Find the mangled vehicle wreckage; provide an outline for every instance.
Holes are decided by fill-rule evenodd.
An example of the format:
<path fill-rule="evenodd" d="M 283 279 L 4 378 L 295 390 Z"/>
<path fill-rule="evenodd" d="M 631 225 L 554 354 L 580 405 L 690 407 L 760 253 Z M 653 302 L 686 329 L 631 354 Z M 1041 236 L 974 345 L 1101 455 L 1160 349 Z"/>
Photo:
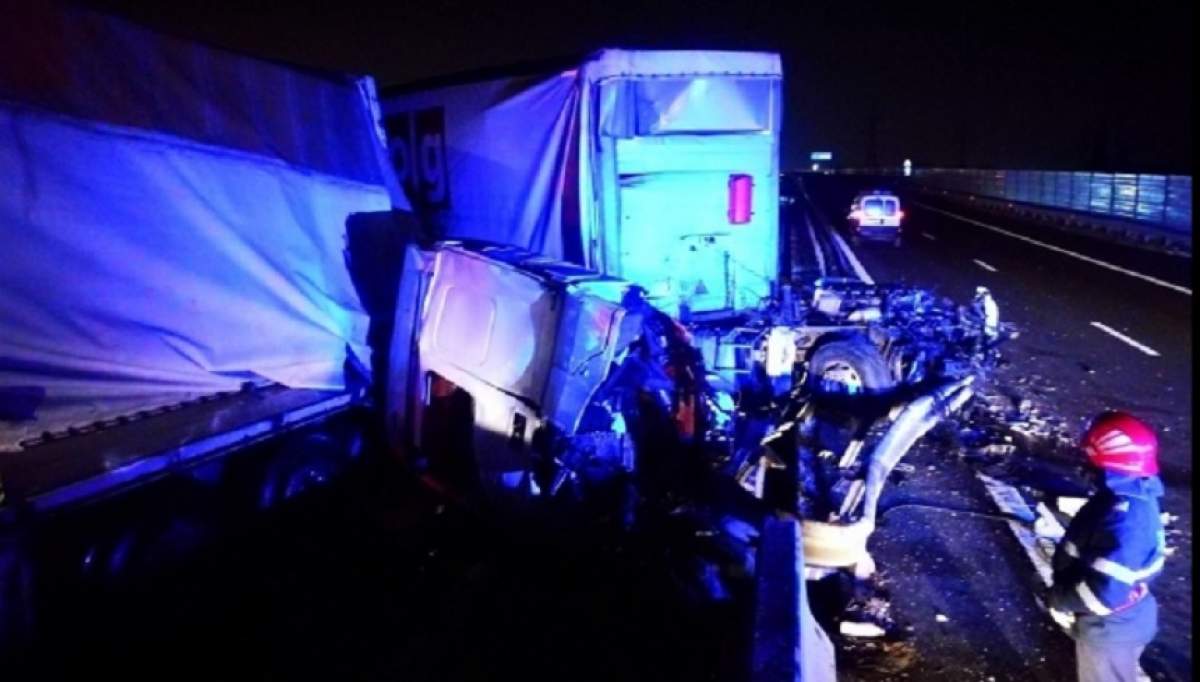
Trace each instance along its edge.
<path fill-rule="evenodd" d="M 442 242 L 430 248 L 407 247 L 391 353 L 387 419 L 394 446 L 440 484 L 462 495 L 507 504 L 543 499 L 610 500 L 628 525 L 648 506 L 677 510 L 692 503 L 716 507 L 721 515 L 755 524 L 765 516 L 781 514 L 802 519 L 805 563 L 812 567 L 870 569 L 866 546 L 885 479 L 917 439 L 970 398 L 974 379 L 995 361 L 995 343 L 1005 332 L 985 291 L 971 307 L 955 306 L 918 289 L 824 280 L 781 295 L 773 305 L 722 319 L 678 321 L 657 309 L 639 286 L 508 246 L 474 242 Z"/>
<path fill-rule="evenodd" d="M 391 158 L 425 230 L 445 242 L 431 250 L 408 252 L 390 361 L 388 420 L 397 445 L 492 496 L 537 499 L 632 483 L 636 500 L 652 500 L 686 480 L 710 479 L 761 509 L 779 509 L 805 518 L 811 560 L 844 566 L 859 563 L 885 470 L 941 415 L 961 405 L 1000 331 L 991 296 L 981 291 L 977 314 L 913 289 L 874 286 L 851 278 L 783 283 L 779 159 L 783 71 L 777 53 L 607 49 L 559 64 L 534 64 L 386 88 L 380 100 Z M 835 541 L 819 552 L 824 525 L 836 524 Z"/>
<path fill-rule="evenodd" d="M 635 532 L 667 518 L 695 531 L 687 538 L 664 539 L 661 544 L 694 547 L 693 537 L 706 536 L 729 565 L 705 568 L 709 586 L 759 560 L 773 521 L 787 519 L 792 569 L 801 555 L 814 577 L 823 572 L 871 573 L 866 548 L 886 476 L 919 437 L 970 398 L 973 378 L 988 367 L 1003 331 L 986 290 L 965 310 L 920 290 L 831 278 L 785 283 L 789 223 L 780 216 L 781 59 L 768 52 L 606 50 L 576 60 L 449 77 L 384 89 L 380 102 L 391 158 L 424 232 L 443 241 L 407 249 L 387 370 L 387 420 L 394 447 L 438 485 L 470 498 L 502 502 L 491 509 L 564 509 L 560 502 L 602 512 Z"/>

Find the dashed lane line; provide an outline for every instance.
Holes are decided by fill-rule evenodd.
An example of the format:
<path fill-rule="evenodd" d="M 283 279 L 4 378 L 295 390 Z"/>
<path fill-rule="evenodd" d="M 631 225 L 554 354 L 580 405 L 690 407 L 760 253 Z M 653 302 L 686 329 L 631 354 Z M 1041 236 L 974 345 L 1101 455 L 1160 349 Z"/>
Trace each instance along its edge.
<path fill-rule="evenodd" d="M 972 259 L 975 264 L 984 269 L 990 272 L 998 272 L 997 268 L 979 259 Z"/>
<path fill-rule="evenodd" d="M 1154 357 L 1159 357 L 1161 354 L 1154 349 L 1098 321 L 1093 321 L 1089 324 L 1094 327 L 1133 347 L 1145 354 Z"/>
<path fill-rule="evenodd" d="M 1164 288 L 1191 296 L 1192 289 L 1135 271 L 1115 265 L 1111 263 L 1060 247 L 964 216 L 940 209 L 921 202 L 911 202 L 918 206 L 989 230 L 1016 239 L 1086 262 L 1132 277 L 1139 279 Z"/>

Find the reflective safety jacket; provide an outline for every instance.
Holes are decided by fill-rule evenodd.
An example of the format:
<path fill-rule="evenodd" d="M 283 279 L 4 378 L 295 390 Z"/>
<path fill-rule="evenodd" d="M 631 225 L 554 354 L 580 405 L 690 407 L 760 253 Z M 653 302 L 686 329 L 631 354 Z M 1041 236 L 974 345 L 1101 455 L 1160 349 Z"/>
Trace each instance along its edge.
<path fill-rule="evenodd" d="M 1157 630 L 1157 604 L 1148 587 L 1151 580 L 1161 572 L 1165 556 L 1165 536 L 1160 516 L 1159 498 L 1164 494 L 1159 477 L 1136 477 L 1106 472 L 1103 487 L 1079 511 L 1068 527 L 1053 557 L 1053 584 L 1050 594 L 1050 605 L 1059 610 L 1076 614 L 1072 636 L 1093 643 L 1149 644 Z"/>

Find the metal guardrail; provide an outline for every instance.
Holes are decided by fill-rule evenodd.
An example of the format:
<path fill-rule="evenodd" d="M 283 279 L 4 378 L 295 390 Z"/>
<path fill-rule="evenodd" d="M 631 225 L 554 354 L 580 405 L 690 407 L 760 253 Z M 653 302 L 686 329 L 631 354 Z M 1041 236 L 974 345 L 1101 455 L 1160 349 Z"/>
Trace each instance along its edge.
<path fill-rule="evenodd" d="M 945 169 L 916 169 L 914 176 L 925 184 L 953 191 L 1133 221 L 1153 225 L 1170 232 L 1190 237 L 1192 224 L 1192 180 L 1191 176 L 1114 173 L 1017 170 Z"/>

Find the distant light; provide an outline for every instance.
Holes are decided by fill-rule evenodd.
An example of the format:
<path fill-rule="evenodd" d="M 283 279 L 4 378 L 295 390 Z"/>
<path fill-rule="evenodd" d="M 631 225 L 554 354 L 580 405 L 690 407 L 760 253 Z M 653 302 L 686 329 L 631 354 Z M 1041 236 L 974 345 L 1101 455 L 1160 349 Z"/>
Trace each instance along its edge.
<path fill-rule="evenodd" d="M 810 160 L 815 161 L 830 161 L 833 157 L 832 152 L 824 151 L 815 151 L 810 153 Z"/>
<path fill-rule="evenodd" d="M 903 176 L 907 177 L 911 176 L 912 172 L 912 161 L 909 159 L 905 159 L 903 163 Z"/>
<path fill-rule="evenodd" d="M 812 171 L 818 171 L 820 167 L 820 163 L 813 163 L 811 167 Z"/>

